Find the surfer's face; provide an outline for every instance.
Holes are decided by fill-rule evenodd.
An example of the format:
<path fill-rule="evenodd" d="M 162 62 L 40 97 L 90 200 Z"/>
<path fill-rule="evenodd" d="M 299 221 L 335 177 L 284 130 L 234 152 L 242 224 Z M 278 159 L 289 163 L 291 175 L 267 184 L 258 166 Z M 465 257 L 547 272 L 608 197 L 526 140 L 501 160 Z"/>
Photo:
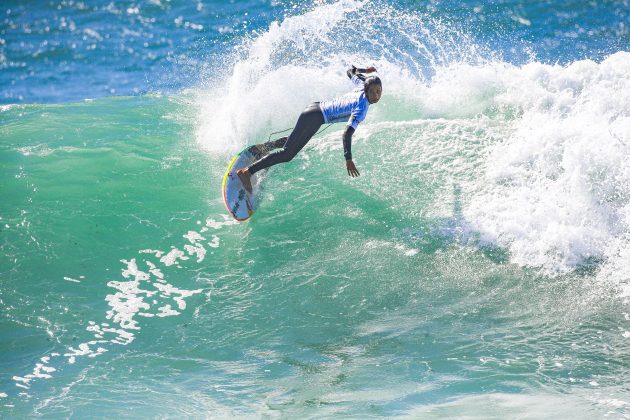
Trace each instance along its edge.
<path fill-rule="evenodd" d="M 370 86 L 367 93 L 368 99 L 371 104 L 375 104 L 376 103 L 380 100 L 382 93 L 382 86 L 378 85 L 373 85 L 371 86 Z"/>

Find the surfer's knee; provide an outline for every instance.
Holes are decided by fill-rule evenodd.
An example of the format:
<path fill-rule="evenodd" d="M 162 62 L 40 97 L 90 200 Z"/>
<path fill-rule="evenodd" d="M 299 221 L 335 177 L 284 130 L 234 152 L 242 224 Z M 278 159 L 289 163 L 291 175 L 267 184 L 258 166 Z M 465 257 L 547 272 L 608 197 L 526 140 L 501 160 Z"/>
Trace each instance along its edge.
<path fill-rule="evenodd" d="M 297 152 L 291 149 L 287 149 L 285 148 L 280 153 L 279 152 L 281 161 L 286 163 L 287 162 L 291 161 L 297 154 Z"/>

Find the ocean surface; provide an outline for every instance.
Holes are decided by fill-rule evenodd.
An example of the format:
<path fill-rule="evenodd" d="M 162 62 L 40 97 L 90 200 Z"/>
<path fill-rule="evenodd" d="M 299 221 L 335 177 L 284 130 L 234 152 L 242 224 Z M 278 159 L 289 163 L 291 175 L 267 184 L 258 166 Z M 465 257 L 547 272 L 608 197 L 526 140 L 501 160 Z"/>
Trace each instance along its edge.
<path fill-rule="evenodd" d="M 630 418 L 630 4 L 626 1 L 263 1 L 145 1 L 3 0 L 0 14 L 0 418 L 395 418 Z M 271 133 L 292 127 L 300 111 L 312 101 L 329 99 L 352 88 L 344 73 L 351 64 L 376 67 L 383 82 L 383 97 L 354 135 L 353 155 L 361 176 L 353 180 L 345 174 L 340 123 L 317 135 L 293 161 L 261 173 L 261 205 L 251 221 L 236 224 L 226 212 L 221 195 L 222 175 L 232 156 L 246 145 L 266 141 Z"/>

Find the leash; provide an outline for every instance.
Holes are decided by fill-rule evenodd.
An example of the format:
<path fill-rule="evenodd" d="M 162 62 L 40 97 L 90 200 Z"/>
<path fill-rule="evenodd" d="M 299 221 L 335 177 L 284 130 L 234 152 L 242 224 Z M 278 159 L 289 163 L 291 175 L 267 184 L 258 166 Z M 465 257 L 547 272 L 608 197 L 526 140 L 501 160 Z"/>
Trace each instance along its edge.
<path fill-rule="evenodd" d="M 270 141 L 272 136 L 276 135 L 277 134 L 281 134 L 293 129 L 293 127 L 289 128 L 287 128 L 287 129 L 275 132 L 269 134 L 267 142 L 268 141 Z M 318 132 L 314 134 L 317 135 L 323 132 L 329 128 L 333 123 L 330 123 L 324 128 L 318 131 Z"/>

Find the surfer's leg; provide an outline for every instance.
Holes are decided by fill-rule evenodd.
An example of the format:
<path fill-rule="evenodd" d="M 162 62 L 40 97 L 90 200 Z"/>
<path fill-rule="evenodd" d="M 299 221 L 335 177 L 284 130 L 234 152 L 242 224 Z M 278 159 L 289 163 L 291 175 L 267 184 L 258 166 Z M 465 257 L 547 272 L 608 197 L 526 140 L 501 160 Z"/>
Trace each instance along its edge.
<path fill-rule="evenodd" d="M 267 150 L 271 150 L 284 147 L 288 139 L 288 137 L 283 137 L 276 140 L 273 140 L 264 144 L 263 146 L 267 148 Z"/>
<path fill-rule="evenodd" d="M 259 150 L 261 157 L 275 149 L 283 148 L 287 141 L 288 137 L 283 137 L 278 139 L 274 140 L 261 144 L 256 145 L 256 148 Z"/>
<path fill-rule="evenodd" d="M 289 136 L 281 150 L 269 154 L 254 163 L 249 167 L 247 172 L 251 175 L 261 170 L 277 164 L 290 161 L 308 142 L 319 129 L 324 122 L 324 118 L 318 104 L 314 103 L 305 109 L 299 117 L 295 127 Z"/>

